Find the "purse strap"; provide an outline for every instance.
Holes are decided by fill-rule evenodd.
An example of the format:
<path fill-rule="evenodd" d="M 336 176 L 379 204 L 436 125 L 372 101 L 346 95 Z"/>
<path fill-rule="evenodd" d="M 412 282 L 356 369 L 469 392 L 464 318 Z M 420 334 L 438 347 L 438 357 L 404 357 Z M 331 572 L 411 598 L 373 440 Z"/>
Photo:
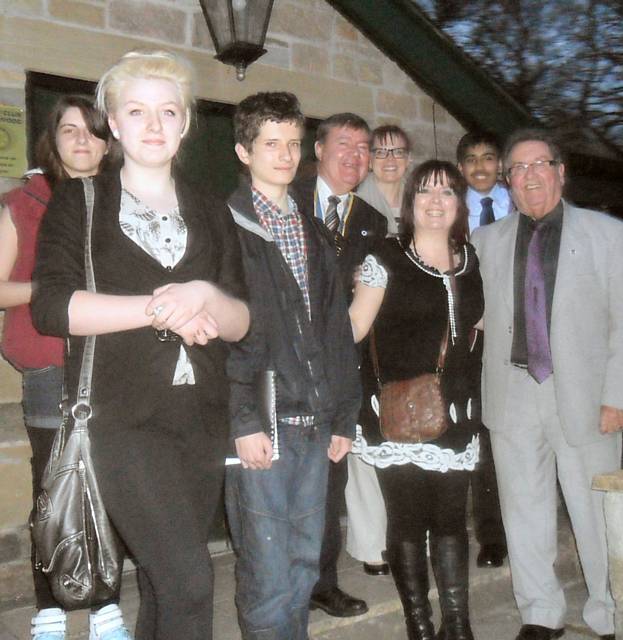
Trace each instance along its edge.
<path fill-rule="evenodd" d="M 442 373 L 445 366 L 449 336 L 449 322 L 448 320 L 441 343 L 436 368 L 436 373 Z M 381 386 L 379 361 L 374 330 L 373 327 L 370 332 L 370 351 L 374 372 L 379 388 Z"/>
<path fill-rule="evenodd" d="M 85 426 L 92 414 L 92 410 L 90 402 L 92 377 L 96 336 L 86 336 L 84 347 L 80 372 L 76 404 L 71 408 L 71 412 L 76 422 L 76 426 Z M 86 228 L 84 248 L 84 255 L 86 287 L 91 293 L 96 291 L 92 257 L 92 232 L 94 197 L 94 190 L 92 178 L 82 178 L 86 207 Z"/>

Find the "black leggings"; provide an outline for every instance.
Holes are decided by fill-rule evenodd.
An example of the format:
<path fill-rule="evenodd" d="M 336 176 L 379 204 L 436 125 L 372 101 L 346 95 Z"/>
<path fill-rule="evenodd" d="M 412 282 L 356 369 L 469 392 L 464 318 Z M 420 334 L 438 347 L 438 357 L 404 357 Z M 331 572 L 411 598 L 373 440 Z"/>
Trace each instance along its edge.
<path fill-rule="evenodd" d="M 193 386 L 171 387 L 148 422 L 121 430 L 111 430 L 107 433 L 104 425 L 94 434 L 93 454 L 101 490 L 108 513 L 137 564 L 141 598 L 135 640 L 210 640 L 212 634 L 213 570 L 207 544 L 209 527 L 222 492 L 225 439 L 208 436 L 205 419 L 210 419 L 211 426 L 219 425 L 221 434 L 226 430 L 225 408 L 213 407 L 209 416 L 203 415 Z"/>
<path fill-rule="evenodd" d="M 469 471 L 454 471 L 442 472 L 425 470 L 413 464 L 403 465 L 392 465 L 383 469 L 376 469 L 387 512 L 387 550 L 389 555 L 402 542 L 412 543 L 419 553 L 426 554 L 426 536 L 429 531 L 431 539 L 440 538 L 449 536 L 467 540 L 466 521 L 466 507 L 469 476 Z"/>

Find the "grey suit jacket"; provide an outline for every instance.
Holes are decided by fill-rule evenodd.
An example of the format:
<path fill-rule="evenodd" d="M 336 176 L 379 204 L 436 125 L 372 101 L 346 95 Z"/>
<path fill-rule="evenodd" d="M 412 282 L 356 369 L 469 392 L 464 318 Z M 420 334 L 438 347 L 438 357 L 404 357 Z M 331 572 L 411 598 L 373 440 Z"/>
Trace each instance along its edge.
<path fill-rule="evenodd" d="M 603 437 L 599 432 L 600 405 L 607 405 L 623 409 L 623 222 L 599 212 L 578 208 L 564 202 L 564 214 L 556 281 L 551 316 L 550 341 L 553 362 L 556 402 L 564 433 L 569 444 L 577 446 L 595 441 Z M 479 257 L 485 297 L 483 371 L 482 380 L 483 421 L 492 431 L 510 428 L 518 422 L 509 420 L 506 409 L 507 399 L 514 391 L 508 385 L 513 331 L 514 296 L 513 285 L 513 263 L 519 213 L 513 213 L 496 223 L 477 229 L 471 237 Z"/>

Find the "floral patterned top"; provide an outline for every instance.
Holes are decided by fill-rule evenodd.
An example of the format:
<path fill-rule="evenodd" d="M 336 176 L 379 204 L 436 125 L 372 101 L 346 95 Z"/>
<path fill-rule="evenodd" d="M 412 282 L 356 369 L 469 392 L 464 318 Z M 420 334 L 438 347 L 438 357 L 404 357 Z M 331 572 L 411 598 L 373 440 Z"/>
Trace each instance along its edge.
<path fill-rule="evenodd" d="M 182 258 L 186 250 L 187 240 L 187 227 L 180 213 L 178 205 L 170 212 L 163 214 L 156 211 L 144 203 L 132 193 L 123 188 L 121 195 L 121 202 L 119 216 L 119 224 L 124 234 L 143 250 L 165 267 L 173 268 Z M 185 349 L 182 344 L 174 373 L 172 385 L 195 384 L 195 377 L 191 362 Z"/>

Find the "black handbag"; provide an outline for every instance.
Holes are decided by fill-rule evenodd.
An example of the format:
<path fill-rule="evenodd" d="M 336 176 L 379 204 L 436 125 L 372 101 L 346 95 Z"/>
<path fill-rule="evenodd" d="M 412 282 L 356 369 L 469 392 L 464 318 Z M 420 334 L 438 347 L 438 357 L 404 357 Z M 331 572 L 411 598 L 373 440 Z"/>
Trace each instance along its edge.
<path fill-rule="evenodd" d="M 124 556 L 122 545 L 114 528 L 107 515 L 99 489 L 91 456 L 89 434 L 87 424 L 92 412 L 90 402 L 95 336 L 88 336 L 85 342 L 76 403 L 70 410 L 64 409 L 64 419 L 56 435 L 51 455 L 42 479 L 42 492 L 37 498 L 35 514 L 31 524 L 38 565 L 48 577 L 54 597 L 65 610 L 91 607 L 118 595 Z M 85 241 L 85 261 L 87 289 L 95 292 L 95 286 L 91 253 L 91 234 L 93 211 L 93 185 L 91 179 L 83 179 L 87 209 L 87 225 Z"/>

